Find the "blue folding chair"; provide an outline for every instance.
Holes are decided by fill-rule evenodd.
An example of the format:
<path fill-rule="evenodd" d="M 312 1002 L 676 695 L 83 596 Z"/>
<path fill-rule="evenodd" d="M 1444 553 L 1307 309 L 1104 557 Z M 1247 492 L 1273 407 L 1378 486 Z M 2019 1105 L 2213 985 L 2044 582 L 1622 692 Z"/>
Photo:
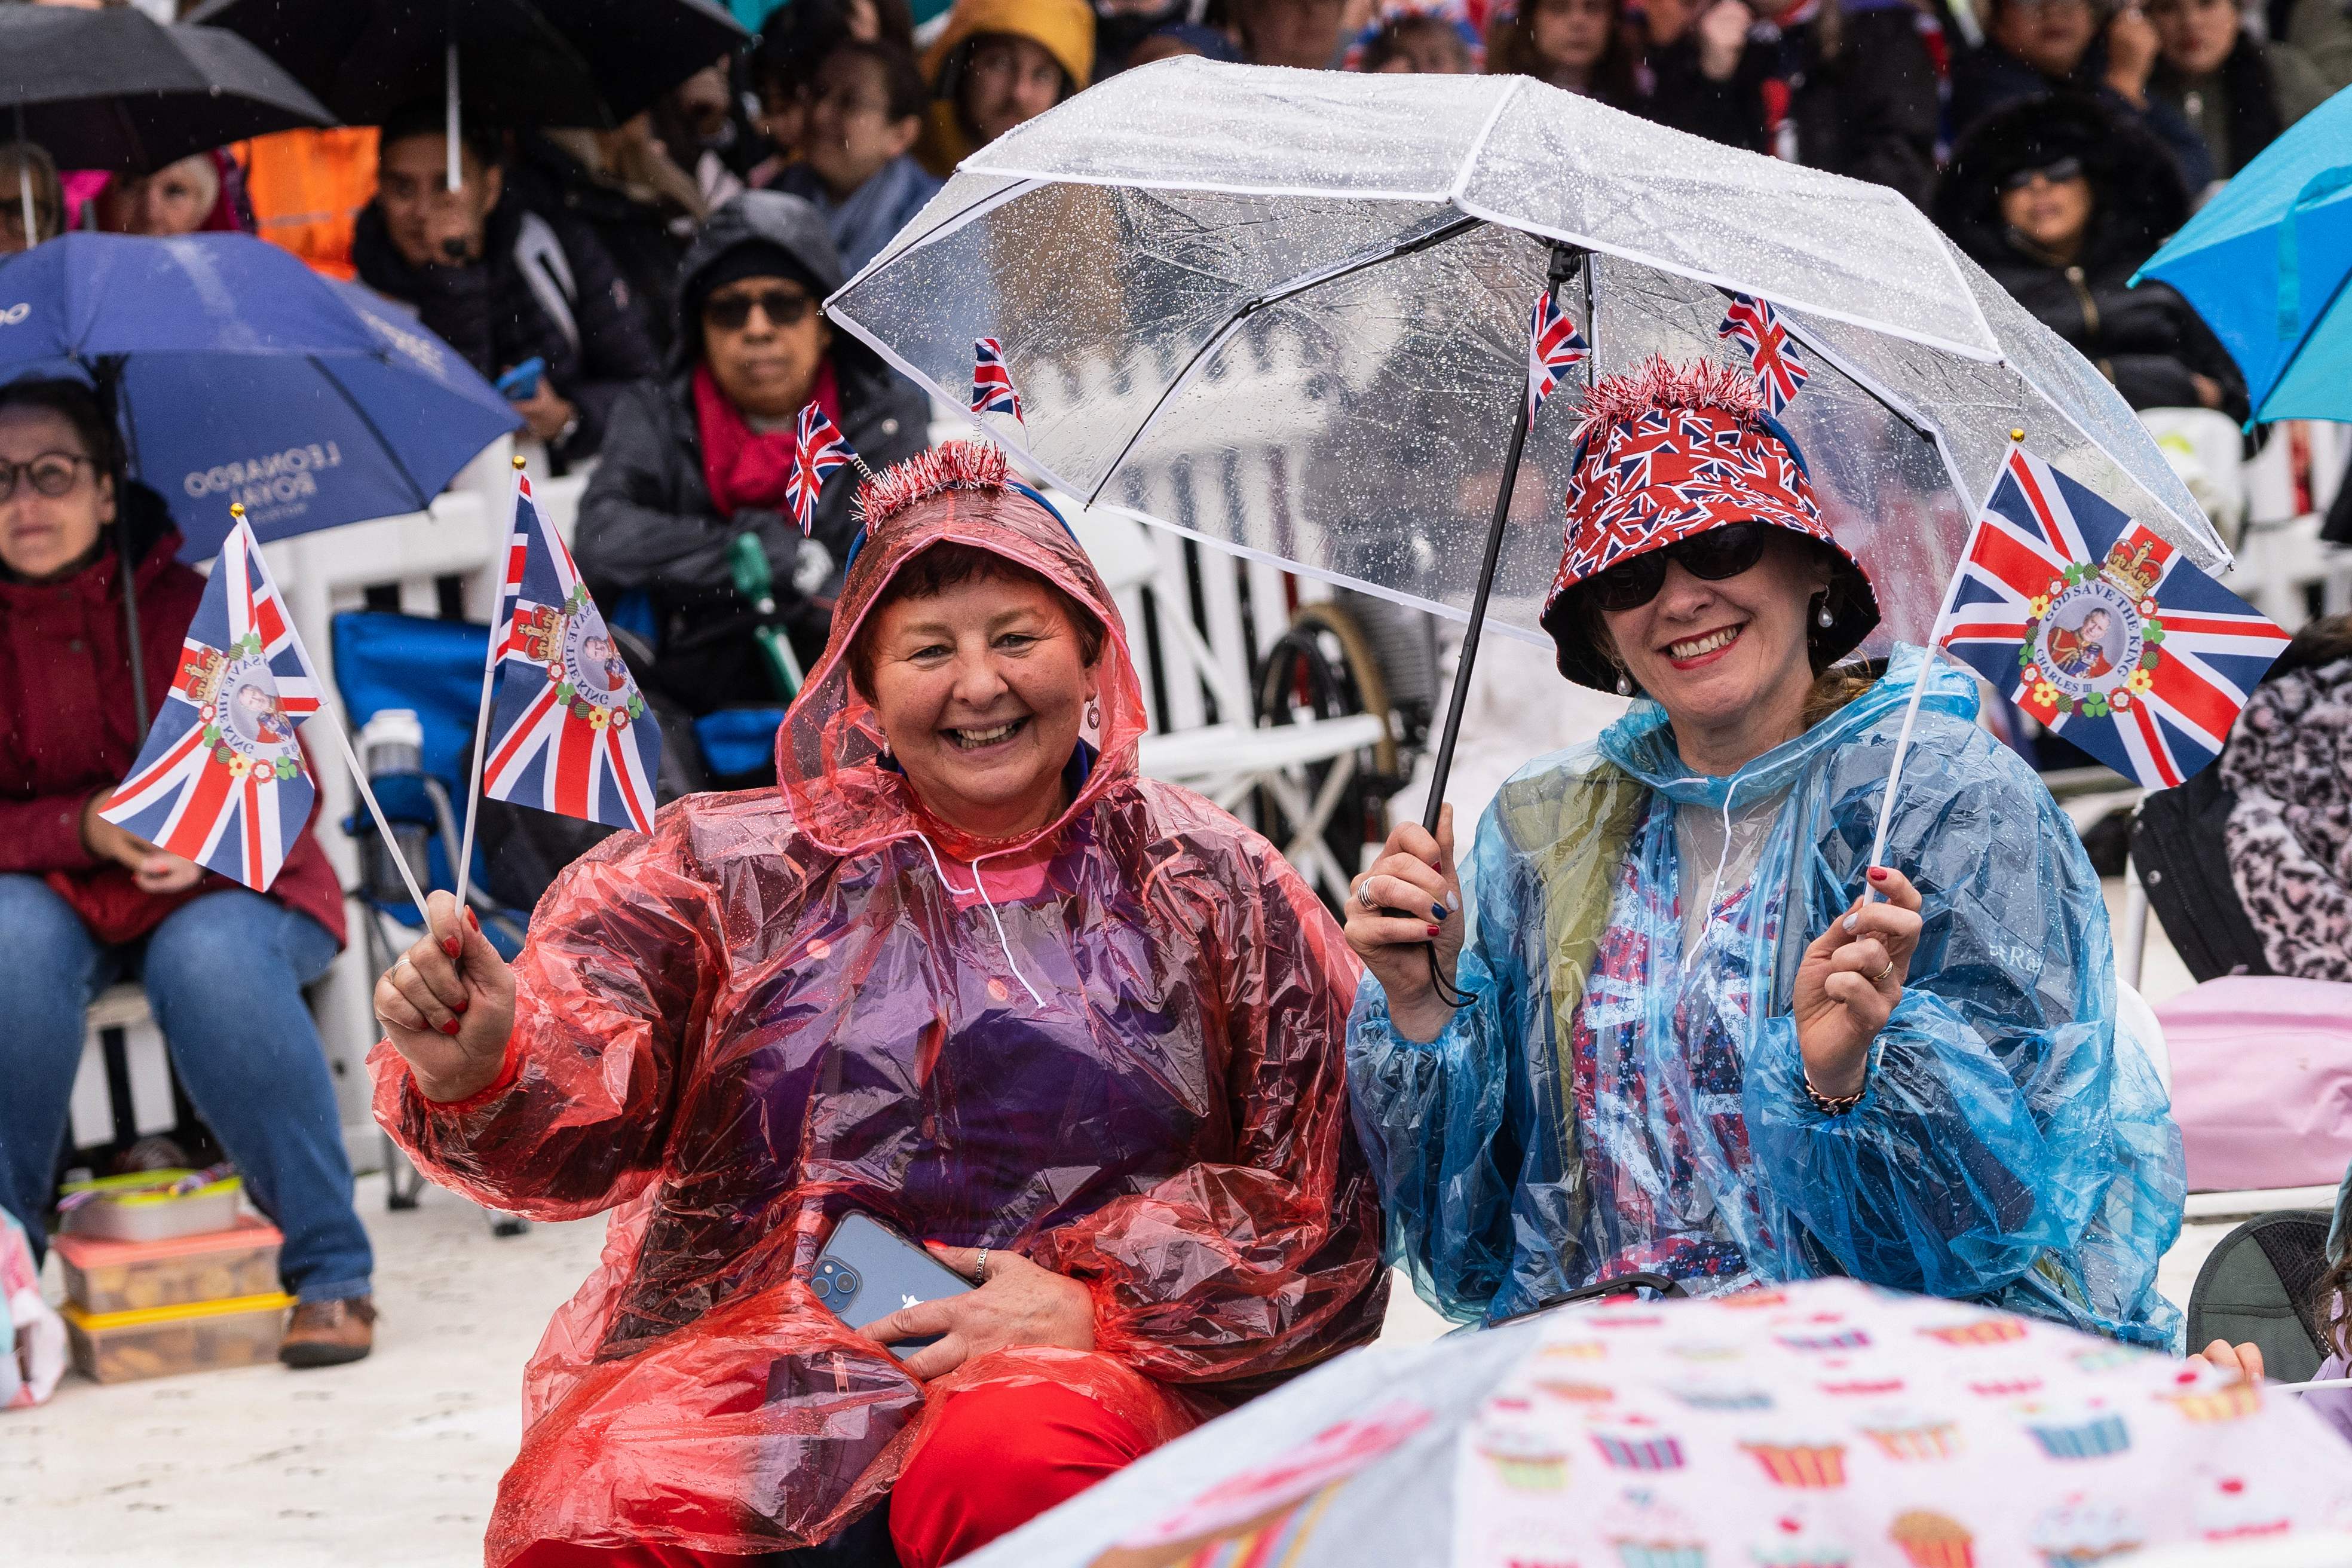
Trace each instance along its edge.
<path fill-rule="evenodd" d="M 364 767 L 404 857 L 426 889 L 453 889 L 488 637 L 484 626 L 359 610 L 333 616 L 331 630 L 335 683 L 359 739 Z M 362 810 L 341 824 L 358 846 L 363 871 L 359 889 L 370 966 L 377 974 L 389 968 L 424 924 L 373 822 Z M 520 951 L 530 914 L 499 905 L 483 892 L 485 857 L 477 838 L 467 900 L 492 944 L 509 960 Z M 386 1137 L 384 1147 L 389 1207 L 414 1208 L 424 1182 Z M 518 1234 L 527 1222 L 494 1215 L 491 1226 L 498 1235 Z M 414 715 L 414 730 L 397 715 Z"/>

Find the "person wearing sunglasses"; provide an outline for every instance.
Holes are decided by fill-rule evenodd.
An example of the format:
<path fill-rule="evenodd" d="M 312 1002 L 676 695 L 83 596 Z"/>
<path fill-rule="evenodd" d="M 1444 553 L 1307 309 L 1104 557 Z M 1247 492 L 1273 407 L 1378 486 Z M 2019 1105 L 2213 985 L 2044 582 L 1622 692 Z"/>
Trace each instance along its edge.
<path fill-rule="evenodd" d="M 803 405 L 818 406 L 877 470 L 927 446 L 928 408 L 920 394 L 856 340 L 834 333 L 820 307 L 845 277 L 824 216 L 803 197 L 756 190 L 726 204 L 706 224 L 680 268 L 677 319 L 668 375 L 631 388 L 615 405 L 599 467 L 583 499 L 573 550 L 585 582 L 620 625 L 648 628 L 656 653 L 651 680 L 698 716 L 726 706 L 776 705 L 781 699 L 756 637 L 761 626 L 782 626 L 806 669 L 822 652 L 855 524 L 850 507 L 858 475 L 844 466 L 823 485 L 810 537 L 789 517 L 785 490 L 797 451 L 794 425 Z M 735 540 L 754 538 L 768 563 L 774 606 L 763 612 L 737 590 L 734 570 Z"/>
<path fill-rule="evenodd" d="M 2248 407 L 2242 374 L 2225 348 L 2179 292 L 2157 279 L 2135 281 L 2136 271 L 2189 216 L 2189 195 L 2171 162 L 2147 134 L 2094 99 L 2076 98 L 2029 101 L 1997 110 L 1962 138 L 1939 185 L 1930 214 L 1946 233 L 2018 301 L 2088 360 L 2135 409 L 2207 410 L 2242 422 Z"/>
<path fill-rule="evenodd" d="M 1460 868 L 1449 814 L 1435 837 L 1403 824 L 1348 901 L 1346 934 L 1369 968 L 1351 1017 L 1348 1066 L 1358 1125 L 1386 1194 L 1391 1249 L 1433 1306 L 1461 1322 L 1496 1321 L 1627 1273 L 1661 1274 L 1702 1295 L 1824 1275 L 1998 1305 L 2144 1345 L 2177 1348 L 2181 1318 L 2156 1291 L 2157 1261 L 2179 1229 L 2186 1185 L 2179 1140 L 2154 1069 L 2116 1021 L 2112 942 L 2099 882 L 2069 822 L 2023 761 L 1975 724 L 1975 680 L 1897 647 L 1884 679 L 1853 657 L 1880 621 L 1877 591 L 1825 513 L 1800 446 L 1763 410 L 1747 368 L 1653 361 L 1590 391 L 1567 505 L 1565 553 L 1541 616 L 1567 679 L 1635 700 L 1592 743 L 1534 760 L 1502 785 Z M 1902 710 L 1922 679 L 1923 703 L 1882 861 L 1868 858 Z"/>

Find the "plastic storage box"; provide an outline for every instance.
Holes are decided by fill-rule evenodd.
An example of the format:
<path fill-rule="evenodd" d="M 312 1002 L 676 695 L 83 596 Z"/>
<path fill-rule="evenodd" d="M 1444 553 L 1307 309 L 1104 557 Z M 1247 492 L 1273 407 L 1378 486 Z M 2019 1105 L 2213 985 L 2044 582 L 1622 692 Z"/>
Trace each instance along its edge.
<path fill-rule="evenodd" d="M 88 1314 L 101 1315 L 268 1295 L 278 1289 L 278 1258 L 283 1237 L 276 1228 L 247 1215 L 226 1231 L 153 1242 L 123 1242 L 83 1236 L 61 1236 L 53 1243 L 62 1264 L 67 1300 Z"/>
<path fill-rule="evenodd" d="M 67 1184 L 60 1229 L 66 1234 L 126 1241 L 148 1242 L 228 1229 L 236 1225 L 242 1182 L 233 1174 L 182 1193 L 173 1189 L 198 1173 L 168 1169 Z"/>
<path fill-rule="evenodd" d="M 91 1314 L 69 1303 L 63 1308 L 75 1366 L 86 1376 L 103 1384 L 257 1364 L 274 1359 L 293 1298 L 276 1294 L 105 1314 Z"/>

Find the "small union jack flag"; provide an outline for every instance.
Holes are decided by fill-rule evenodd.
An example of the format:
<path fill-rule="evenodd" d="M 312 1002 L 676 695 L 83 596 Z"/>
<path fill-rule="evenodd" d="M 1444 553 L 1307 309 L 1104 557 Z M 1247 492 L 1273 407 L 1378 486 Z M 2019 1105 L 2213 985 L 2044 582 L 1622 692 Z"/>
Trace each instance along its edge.
<path fill-rule="evenodd" d="M 310 816 L 317 792 L 296 737 L 296 726 L 322 705 L 320 688 L 249 528 L 240 518 L 226 538 L 184 640 L 178 670 L 139 758 L 100 816 L 145 840 L 261 891 L 268 888 Z"/>
<path fill-rule="evenodd" d="M 1589 356 L 1589 345 L 1567 313 L 1559 307 L 1552 290 L 1547 289 L 1538 298 L 1532 311 L 1528 359 L 1528 418 L 1530 426 L 1546 399 L 1555 391 L 1564 372 Z"/>
<path fill-rule="evenodd" d="M 1777 419 L 1810 375 L 1798 343 L 1790 336 L 1770 302 L 1736 292 L 1718 328 L 1718 336 L 1733 340 L 1747 353 L 1769 412 Z"/>
<path fill-rule="evenodd" d="M 1025 426 L 1019 397 L 1013 385 L 1000 342 L 991 336 L 975 339 L 975 363 L 970 408 L 972 413 L 1010 413 Z"/>
<path fill-rule="evenodd" d="M 854 450 L 834 423 L 814 402 L 804 406 L 797 418 L 795 459 L 786 485 L 786 501 L 804 537 L 812 532 L 816 506 L 826 476 L 854 458 Z"/>
<path fill-rule="evenodd" d="M 2013 447 L 1954 581 L 1938 640 L 2043 725 L 2151 790 L 2179 784 L 2217 756 L 2249 694 L 2289 639 L 2285 633 L 2124 512 L 2021 448 Z"/>
<path fill-rule="evenodd" d="M 527 478 L 518 476 L 517 507 L 494 638 L 498 646 L 492 716 L 484 752 L 483 790 L 488 796 L 624 828 L 651 831 L 662 735 L 565 545 L 538 512 Z"/>

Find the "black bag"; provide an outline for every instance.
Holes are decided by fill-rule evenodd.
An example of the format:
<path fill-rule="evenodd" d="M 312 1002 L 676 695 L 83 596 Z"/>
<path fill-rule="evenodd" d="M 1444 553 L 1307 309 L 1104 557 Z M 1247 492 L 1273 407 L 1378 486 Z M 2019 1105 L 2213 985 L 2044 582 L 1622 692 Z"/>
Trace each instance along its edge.
<path fill-rule="evenodd" d="M 2261 1349 L 2266 1375 L 2283 1382 L 2305 1382 L 2314 1376 L 2327 1353 L 2316 1300 L 2317 1285 L 2326 1271 L 2326 1243 L 2331 1217 L 2326 1210 L 2284 1210 L 2260 1215 L 2231 1231 L 2209 1255 L 2193 1287 L 2188 1308 L 2188 1345 L 2193 1352 L 2220 1338 L 2231 1343 L 2252 1342 Z"/>
<path fill-rule="evenodd" d="M 2191 974 L 2200 984 L 2223 974 L 2272 974 L 2259 938 L 2242 907 L 2231 875 L 2224 828 L 2235 801 L 2217 763 L 2202 769 L 2180 785 L 2147 795 L 2132 817 L 2130 850 L 2152 909 Z"/>

